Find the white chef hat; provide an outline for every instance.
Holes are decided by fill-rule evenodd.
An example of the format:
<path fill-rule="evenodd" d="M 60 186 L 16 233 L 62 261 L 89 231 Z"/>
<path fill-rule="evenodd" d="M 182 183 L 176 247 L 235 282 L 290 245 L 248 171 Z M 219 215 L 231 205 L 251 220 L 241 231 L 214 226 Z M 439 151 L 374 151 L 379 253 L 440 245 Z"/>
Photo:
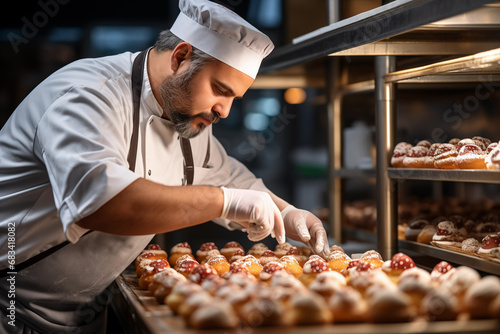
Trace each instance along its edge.
<path fill-rule="evenodd" d="M 235 13 L 220 5 L 206 0 L 179 0 L 180 13 L 170 30 L 173 34 L 209 55 L 254 78 L 257 74 L 262 61 L 274 48 L 272 41 L 264 34 Z"/>

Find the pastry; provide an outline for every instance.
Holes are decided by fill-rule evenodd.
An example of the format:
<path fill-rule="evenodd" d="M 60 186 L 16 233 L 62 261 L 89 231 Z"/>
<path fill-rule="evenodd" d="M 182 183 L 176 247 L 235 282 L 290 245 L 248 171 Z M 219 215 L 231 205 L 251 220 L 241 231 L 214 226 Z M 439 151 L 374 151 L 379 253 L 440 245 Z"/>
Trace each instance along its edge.
<path fill-rule="evenodd" d="M 197 266 L 190 272 L 190 273 L 188 277 L 189 281 L 197 284 L 201 285 L 204 280 L 208 277 L 212 275 L 217 275 L 218 277 L 218 272 L 208 264 L 201 264 Z"/>
<path fill-rule="evenodd" d="M 222 256 L 219 250 L 217 249 L 211 249 L 213 250 L 209 250 L 204 257 L 204 260 L 199 264 L 203 264 L 207 262 L 213 257 Z"/>
<path fill-rule="evenodd" d="M 404 271 L 400 276 L 398 284 L 398 289 L 403 292 L 411 298 L 413 306 L 418 309 L 423 299 L 431 289 L 431 281 L 430 274 L 426 271 L 419 268 L 415 267 Z"/>
<path fill-rule="evenodd" d="M 152 280 L 147 287 L 148 291 L 152 294 L 154 294 L 155 290 L 160 286 L 161 286 L 161 282 L 169 276 L 175 275 L 179 275 L 177 271 L 172 268 L 168 267 L 168 268 L 158 272 L 153 275 Z"/>
<path fill-rule="evenodd" d="M 484 152 L 491 143 L 491 141 L 490 139 L 479 136 L 475 136 L 471 138 L 477 146 L 479 146 Z"/>
<path fill-rule="evenodd" d="M 227 301 L 217 300 L 216 302 L 204 305 L 195 310 L 190 318 L 190 325 L 197 329 L 236 329 L 240 323 L 239 319 L 234 310 Z"/>
<path fill-rule="evenodd" d="M 436 149 L 434 153 L 434 164 L 435 168 L 440 169 L 458 169 L 458 165 L 456 163 L 456 159 L 458 155 L 457 146 L 450 144 L 440 144 Z"/>
<path fill-rule="evenodd" d="M 169 260 L 170 266 L 174 267 L 178 258 L 186 254 L 190 256 L 194 259 L 194 257 L 192 253 L 192 250 L 190 246 L 187 242 L 182 242 L 184 243 L 179 243 L 172 247 L 170 251 L 170 255 Z"/>
<path fill-rule="evenodd" d="M 416 313 L 416 311 L 412 305 L 411 298 L 398 289 L 394 288 L 384 288 L 379 290 L 368 300 L 370 311 L 371 321 L 375 323 L 389 323 L 408 322 L 412 320 Z"/>
<path fill-rule="evenodd" d="M 180 283 L 181 282 L 186 282 L 187 279 L 182 275 L 177 273 L 176 275 L 170 275 L 158 281 L 162 284 L 154 290 L 153 296 L 156 299 L 158 303 L 164 303 L 166 298 L 171 292 L 174 286 Z"/>
<path fill-rule="evenodd" d="M 476 254 L 481 247 L 481 244 L 477 239 L 473 238 L 466 238 L 462 243 L 462 247 L 461 245 L 462 250 L 469 253 Z"/>
<path fill-rule="evenodd" d="M 252 327 L 273 326 L 280 326 L 284 325 L 284 320 L 285 308 L 282 303 L 268 296 L 260 296 L 258 298 L 251 300 L 242 307 L 241 310 L 242 319 L 246 325 Z"/>
<path fill-rule="evenodd" d="M 244 250 L 240 249 L 238 249 L 229 260 L 229 263 L 232 263 L 244 257 L 245 255 L 245 254 Z"/>
<path fill-rule="evenodd" d="M 436 168 L 434 164 L 435 157 L 434 159 L 435 152 L 440 145 L 440 143 L 433 143 L 429 148 L 428 154 L 425 156 L 424 163 L 424 168 L 436 169 L 434 168 Z"/>
<path fill-rule="evenodd" d="M 287 312 L 284 315 L 284 323 L 291 326 L 304 325 L 321 325 L 330 323 L 334 319 L 324 299 L 315 293 L 310 292 L 308 293 L 302 293 L 293 295 L 290 300 Z"/>
<path fill-rule="evenodd" d="M 287 273 L 297 278 L 302 275 L 303 271 L 302 267 L 294 256 L 290 255 L 285 255 L 278 260 L 279 263 L 283 265 L 284 268 Z"/>
<path fill-rule="evenodd" d="M 275 248 L 274 252 L 277 257 L 279 258 L 283 256 L 293 247 L 290 243 L 286 242 L 285 243 L 279 244 L 276 245 Z"/>
<path fill-rule="evenodd" d="M 435 285 L 440 285 L 445 281 L 451 277 L 453 275 L 454 275 L 456 270 L 452 265 L 445 261 L 442 261 L 435 265 L 432 271 L 431 272 L 431 281 L 435 283 Z"/>
<path fill-rule="evenodd" d="M 418 235 L 416 241 L 419 243 L 430 244 L 434 235 L 437 231 L 436 227 L 432 225 L 426 225 Z"/>
<path fill-rule="evenodd" d="M 421 301 L 419 311 L 427 320 L 432 321 L 448 321 L 455 320 L 459 313 L 458 306 L 458 302 L 455 296 L 444 289 L 435 288 L 431 288 L 429 291 Z"/>
<path fill-rule="evenodd" d="M 328 264 L 325 260 L 318 256 L 313 255 L 309 259 L 304 265 L 302 275 L 300 275 L 298 279 L 306 286 L 309 286 L 319 273 L 330 270 Z"/>
<path fill-rule="evenodd" d="M 207 253 L 211 250 L 218 250 L 218 247 L 212 242 L 206 242 L 208 243 L 203 243 L 197 251 L 196 254 L 196 260 L 200 263 L 202 263 L 205 259 L 207 255 Z"/>
<path fill-rule="evenodd" d="M 199 292 L 186 296 L 185 301 L 178 307 L 177 314 L 182 317 L 186 324 L 191 325 L 190 318 L 194 311 L 201 307 L 205 305 L 209 305 L 215 302 L 215 298 L 207 292 L 203 290 L 199 291 Z"/>
<path fill-rule="evenodd" d="M 392 167 L 401 168 L 403 168 L 403 161 L 406 156 L 408 151 L 412 146 L 411 144 L 404 142 L 400 142 L 395 146 L 391 160 L 391 163 Z"/>
<path fill-rule="evenodd" d="M 468 313 L 472 319 L 482 319 L 490 317 L 490 306 L 500 294 L 500 279 L 496 276 L 488 275 L 477 281 L 467 289 L 464 299 L 464 303 Z"/>
<path fill-rule="evenodd" d="M 242 258 L 232 263 L 231 266 L 232 266 L 236 263 L 240 263 L 247 268 L 248 272 L 257 278 L 259 277 L 259 275 L 263 268 L 258 259 L 257 259 L 252 255 L 247 255 Z"/>
<path fill-rule="evenodd" d="M 240 249 L 244 251 L 244 248 L 239 243 L 235 241 L 231 241 L 231 242 L 226 243 L 224 247 L 220 249 L 220 251 L 221 255 L 225 256 L 228 261 L 234 255 L 238 249 Z"/>
<path fill-rule="evenodd" d="M 428 147 L 422 146 L 413 146 L 413 147 L 409 149 L 406 155 L 403 160 L 403 167 L 406 168 L 425 168 L 425 164 L 426 156 L 428 155 L 429 151 Z"/>
<path fill-rule="evenodd" d="M 380 268 L 384 262 L 381 255 L 377 251 L 373 250 L 369 250 L 362 254 L 360 258 L 359 259 L 360 262 L 366 262 L 371 264 L 373 268 Z"/>
<path fill-rule="evenodd" d="M 469 138 L 466 138 L 459 141 L 456 146 L 457 147 L 457 151 L 460 151 L 463 146 L 468 145 L 476 145 L 476 142 L 473 140 Z"/>
<path fill-rule="evenodd" d="M 148 289 L 148 285 L 153 281 L 153 275 L 169 268 L 169 264 L 167 260 L 165 259 L 159 259 L 151 262 L 145 267 L 139 279 L 139 286 L 143 289 Z"/>
<path fill-rule="evenodd" d="M 488 154 L 492 151 L 498 147 L 499 147 L 499 143 L 497 142 L 493 142 L 489 144 L 486 150 L 487 155 Z"/>
<path fill-rule="evenodd" d="M 181 274 L 185 277 L 188 278 L 190 274 L 193 269 L 200 265 L 196 260 L 188 256 L 181 259 L 178 259 L 175 269 L 175 270 Z"/>
<path fill-rule="evenodd" d="M 309 285 L 309 289 L 325 298 L 327 300 L 334 294 L 346 287 L 347 284 L 346 279 L 343 275 L 337 272 L 333 271 L 325 271 L 319 274 L 318 274 L 314 281 Z"/>
<path fill-rule="evenodd" d="M 440 222 L 437 226 L 437 231 L 433 237 L 432 242 L 441 245 L 458 247 L 461 248 L 462 242 L 465 238 L 453 222 L 447 220 Z"/>
<path fill-rule="evenodd" d="M 166 296 L 164 303 L 176 314 L 178 314 L 179 307 L 183 304 L 186 298 L 193 294 L 200 293 L 198 292 L 203 291 L 200 285 L 193 283 L 189 281 L 183 281 L 185 282 L 180 282 L 173 287 L 171 293 Z"/>
<path fill-rule="evenodd" d="M 403 253 L 396 253 L 392 258 L 388 265 L 382 266 L 383 271 L 390 277 L 393 282 L 397 283 L 401 274 L 406 270 L 415 267 L 414 261 L 407 255 Z"/>
<path fill-rule="evenodd" d="M 488 153 L 486 158 L 485 159 L 486 168 L 490 170 L 500 170 L 500 146 L 497 146 Z"/>
<path fill-rule="evenodd" d="M 261 281 L 262 281 L 266 282 L 270 280 L 275 272 L 283 270 L 285 270 L 284 266 L 281 263 L 277 262 L 268 262 L 263 268 L 259 275 L 260 282 Z"/>
<path fill-rule="evenodd" d="M 140 254 L 137 257 L 134 264 L 137 267 L 140 261 L 143 259 L 147 258 L 153 260 L 162 259 L 160 258 L 168 259 L 168 257 L 167 253 L 163 250 L 161 248 L 158 244 L 149 244 L 146 249 L 142 250 Z"/>
<path fill-rule="evenodd" d="M 296 247 L 291 247 L 287 253 L 286 252 L 285 256 L 293 256 L 297 261 L 302 268 L 303 266 L 308 259 L 309 256 L 305 255 L 300 253 L 298 248 Z"/>
<path fill-rule="evenodd" d="M 480 147 L 474 144 L 469 144 L 463 146 L 460 150 L 456 159 L 456 163 L 460 169 L 486 169 L 486 165 L 485 160 L 487 155 Z"/>
<path fill-rule="evenodd" d="M 346 287 L 335 292 L 328 301 L 329 308 L 333 315 L 334 321 L 336 323 L 359 323 L 368 321 L 368 304 L 359 291 L 347 285 Z"/>
<path fill-rule="evenodd" d="M 332 270 L 340 273 L 346 270 L 348 266 L 351 261 L 351 258 L 345 253 L 342 251 L 336 250 L 331 252 L 327 258 L 327 262 L 330 269 Z"/>
<path fill-rule="evenodd" d="M 230 264 L 228 260 L 222 255 L 217 255 L 212 257 L 211 257 L 207 260 L 206 264 L 215 269 L 215 270 L 219 276 L 222 276 L 228 272 L 230 268 Z"/>
<path fill-rule="evenodd" d="M 279 260 L 278 257 L 277 258 L 272 250 L 268 250 L 261 254 L 261 255 L 259 259 L 258 260 L 262 266 L 265 266 L 267 263 L 272 262 L 276 262 Z"/>
<path fill-rule="evenodd" d="M 446 289 L 454 295 L 457 299 L 459 307 L 459 311 L 466 311 L 464 301 L 465 294 L 469 287 L 481 279 L 479 273 L 475 270 L 469 267 L 465 266 L 460 266 L 455 269 L 455 273 L 447 279 L 442 282 L 441 287 Z"/>
<path fill-rule="evenodd" d="M 249 255 L 253 255 L 255 258 L 259 259 L 262 254 L 266 251 L 269 250 L 268 246 L 267 246 L 263 243 L 256 243 L 250 248 L 247 254 Z"/>
<path fill-rule="evenodd" d="M 418 236 L 422 231 L 429 223 L 427 220 L 423 219 L 418 219 L 411 222 L 408 227 L 405 231 L 405 239 L 408 240 L 413 241 L 417 241 Z"/>
<path fill-rule="evenodd" d="M 482 239 L 481 246 L 476 253 L 481 254 L 489 254 L 491 253 L 493 249 L 500 247 L 500 233 L 495 233 L 497 234 L 492 234 L 488 235 Z"/>

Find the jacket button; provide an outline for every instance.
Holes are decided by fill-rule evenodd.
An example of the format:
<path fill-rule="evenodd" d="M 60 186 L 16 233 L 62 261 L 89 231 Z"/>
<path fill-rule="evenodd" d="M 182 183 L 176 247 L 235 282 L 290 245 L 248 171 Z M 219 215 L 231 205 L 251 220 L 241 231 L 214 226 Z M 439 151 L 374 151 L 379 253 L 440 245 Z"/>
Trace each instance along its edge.
<path fill-rule="evenodd" d="M 148 170 L 148 176 L 151 176 L 151 170 Z"/>

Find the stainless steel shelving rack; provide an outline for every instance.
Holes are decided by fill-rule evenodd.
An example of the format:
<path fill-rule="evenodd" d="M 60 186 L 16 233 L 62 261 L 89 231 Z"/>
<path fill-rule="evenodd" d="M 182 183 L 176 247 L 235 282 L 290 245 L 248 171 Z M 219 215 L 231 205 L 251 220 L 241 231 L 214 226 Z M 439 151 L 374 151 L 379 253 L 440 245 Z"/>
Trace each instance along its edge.
<path fill-rule="evenodd" d="M 488 171 L 455 171 L 415 170 L 397 170 L 390 167 L 390 159 L 395 142 L 395 132 L 397 125 L 395 111 L 396 91 L 406 85 L 416 85 L 432 83 L 445 83 L 472 82 L 478 79 L 478 73 L 488 73 L 495 80 L 499 79 L 499 65 L 496 59 L 496 51 L 486 52 L 500 47 L 500 5 L 497 1 L 477 0 L 395 0 L 374 9 L 340 21 L 330 19 L 331 25 L 295 39 L 293 43 L 276 49 L 263 63 L 261 70 L 262 76 L 286 76 L 288 69 L 300 66 L 319 66 L 315 60 L 328 58 L 323 72 L 328 74 L 324 82 L 328 85 L 329 111 L 329 185 L 330 193 L 329 206 L 332 213 L 329 221 L 331 234 L 337 242 L 342 242 L 341 213 L 342 180 L 351 177 L 375 177 L 377 185 L 377 242 L 378 250 L 384 258 L 389 258 L 399 249 L 413 250 L 434 257 L 465 264 L 490 273 L 500 274 L 499 265 L 475 258 L 471 261 L 464 255 L 437 249 L 431 247 L 397 240 L 397 181 L 403 179 L 465 182 L 479 182 L 500 183 L 500 174 Z M 341 102 L 344 95 L 373 91 L 375 100 L 377 168 L 373 171 L 350 171 L 342 168 L 341 156 Z M 343 56 L 373 56 L 374 66 L 372 79 L 350 84 L 343 82 L 338 59 Z M 396 56 L 452 56 L 457 58 L 407 70 L 396 71 Z M 319 82 L 317 78 L 305 78 L 304 82 Z M 335 1 L 330 1 L 330 8 L 338 8 Z M 308 70 L 297 71 L 307 76 Z"/>

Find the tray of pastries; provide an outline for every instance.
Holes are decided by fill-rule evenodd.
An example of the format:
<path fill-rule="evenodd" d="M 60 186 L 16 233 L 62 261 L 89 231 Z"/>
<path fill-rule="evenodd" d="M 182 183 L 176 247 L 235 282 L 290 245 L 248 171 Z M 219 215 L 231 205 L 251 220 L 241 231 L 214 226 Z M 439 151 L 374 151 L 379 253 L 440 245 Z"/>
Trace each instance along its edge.
<path fill-rule="evenodd" d="M 199 333 L 211 330 L 215 332 L 239 333 L 243 329 L 258 333 L 274 333 L 277 327 L 286 329 L 287 333 L 343 333 L 347 332 L 366 333 L 438 332 L 443 333 L 498 333 L 500 329 L 500 278 L 493 276 L 481 277 L 477 271 L 468 267 L 454 267 L 443 261 L 430 272 L 417 267 L 412 258 L 402 252 L 397 254 L 385 261 L 375 249 L 351 257 L 339 246 L 332 246 L 329 256 L 325 258 L 312 254 L 306 247 L 295 247 L 288 243 L 278 245 L 272 250 L 262 243 L 256 243 L 246 251 L 238 242 L 230 241 L 220 248 L 212 242 L 205 243 L 194 252 L 187 242 L 177 244 L 168 252 L 153 244 L 139 254 L 135 263 L 119 277 L 135 299 L 139 313 L 150 320 L 154 318 L 172 333 Z"/>
<path fill-rule="evenodd" d="M 394 147 L 393 154 L 391 158 L 391 166 L 397 168 L 419 168 L 442 169 L 479 169 L 500 170 L 500 149 L 499 142 L 492 142 L 490 139 L 479 136 L 461 139 L 456 137 L 445 143 L 432 143 L 427 140 L 421 140 L 415 146 L 406 142 L 400 142 Z"/>

